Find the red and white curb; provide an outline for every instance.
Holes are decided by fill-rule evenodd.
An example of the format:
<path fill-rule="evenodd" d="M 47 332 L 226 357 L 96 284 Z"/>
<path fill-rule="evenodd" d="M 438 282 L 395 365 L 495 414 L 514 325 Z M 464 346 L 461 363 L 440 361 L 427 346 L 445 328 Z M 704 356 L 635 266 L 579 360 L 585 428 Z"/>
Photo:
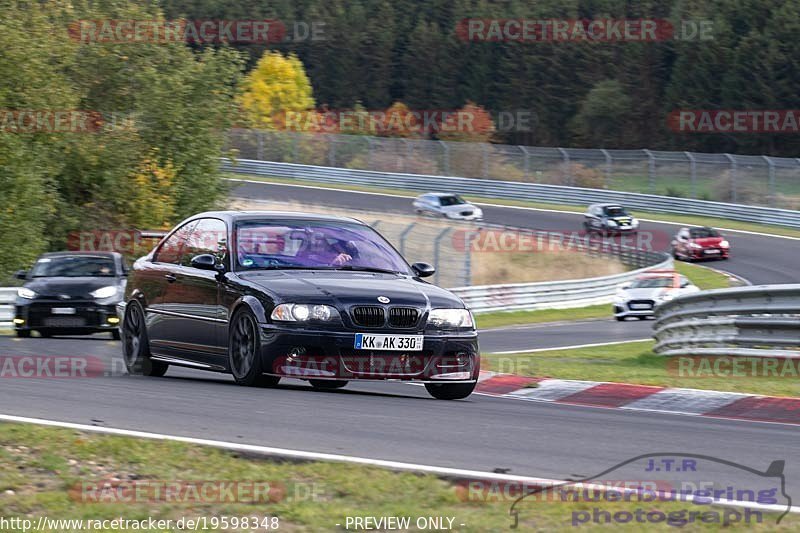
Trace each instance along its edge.
<path fill-rule="evenodd" d="M 698 416 L 800 425 L 800 398 L 774 397 L 707 390 L 675 388 L 618 383 L 568 380 L 528 377 L 509 374 L 499 374 L 483 371 L 474 393 L 520 400 L 549 402 L 563 404 Z"/>

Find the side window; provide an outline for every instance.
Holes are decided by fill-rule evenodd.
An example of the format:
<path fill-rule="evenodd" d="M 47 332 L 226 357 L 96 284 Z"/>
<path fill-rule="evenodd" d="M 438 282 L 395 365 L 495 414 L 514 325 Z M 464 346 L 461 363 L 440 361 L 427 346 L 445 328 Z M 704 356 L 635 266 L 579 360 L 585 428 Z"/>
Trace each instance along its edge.
<path fill-rule="evenodd" d="M 184 266 L 190 266 L 191 260 L 194 257 L 201 254 L 209 254 L 214 255 L 218 262 L 225 264 L 228 254 L 227 231 L 225 223 L 218 219 L 206 218 L 198 221 L 187 242 L 183 250 L 180 264 Z"/>
<path fill-rule="evenodd" d="M 182 251 L 187 239 L 195 225 L 197 221 L 190 221 L 179 228 L 165 241 L 161 245 L 157 251 L 154 258 L 154 262 L 162 263 L 179 264 L 180 262 Z"/>

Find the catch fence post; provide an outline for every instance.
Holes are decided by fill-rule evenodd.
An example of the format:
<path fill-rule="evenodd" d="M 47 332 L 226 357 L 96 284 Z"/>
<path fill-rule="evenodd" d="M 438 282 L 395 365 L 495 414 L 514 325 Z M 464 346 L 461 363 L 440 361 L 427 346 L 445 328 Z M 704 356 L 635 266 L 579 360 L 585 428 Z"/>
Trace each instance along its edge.
<path fill-rule="evenodd" d="M 436 237 L 434 241 L 434 265 L 435 271 L 434 284 L 438 285 L 440 276 L 440 255 L 441 242 L 444 237 L 451 231 L 451 228 L 444 228 Z"/>

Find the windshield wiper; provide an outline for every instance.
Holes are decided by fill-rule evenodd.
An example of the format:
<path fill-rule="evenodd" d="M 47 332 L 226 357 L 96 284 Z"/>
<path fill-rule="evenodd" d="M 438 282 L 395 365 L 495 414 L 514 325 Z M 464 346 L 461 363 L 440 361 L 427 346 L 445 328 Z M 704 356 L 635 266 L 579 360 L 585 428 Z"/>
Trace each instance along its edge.
<path fill-rule="evenodd" d="M 400 274 L 400 272 L 392 270 L 373 267 L 364 266 L 342 265 L 344 266 L 337 267 L 332 270 L 358 271 L 369 272 L 381 273 L 394 274 Z"/>

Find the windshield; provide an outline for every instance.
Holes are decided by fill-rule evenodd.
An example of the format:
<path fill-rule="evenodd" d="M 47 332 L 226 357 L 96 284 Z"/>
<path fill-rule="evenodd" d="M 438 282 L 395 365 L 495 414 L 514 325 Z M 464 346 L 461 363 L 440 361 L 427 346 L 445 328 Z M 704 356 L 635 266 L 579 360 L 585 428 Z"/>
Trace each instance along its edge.
<path fill-rule="evenodd" d="M 33 267 L 31 274 L 32 277 L 112 277 L 115 275 L 115 267 L 113 259 L 109 257 L 97 256 L 69 256 L 47 257 L 40 258 Z"/>
<path fill-rule="evenodd" d="M 630 287 L 631 288 L 662 288 L 673 287 L 673 278 L 663 277 L 659 277 L 657 278 L 645 278 L 634 281 Z"/>
<path fill-rule="evenodd" d="M 615 217 L 620 216 L 626 216 L 628 215 L 627 211 L 623 208 L 618 206 L 614 206 L 612 207 L 607 207 L 603 210 L 607 216 Z"/>
<path fill-rule="evenodd" d="M 401 273 L 409 273 L 408 265 L 400 255 L 376 232 L 368 226 L 356 223 L 306 220 L 288 221 L 257 220 L 238 223 L 236 230 L 237 263 L 240 270 L 273 268 L 278 269 L 283 268 L 359 270 L 382 270 Z"/>
<path fill-rule="evenodd" d="M 692 239 L 703 238 L 716 237 L 720 236 L 718 232 L 712 228 L 694 228 L 690 230 L 690 235 Z"/>
<path fill-rule="evenodd" d="M 440 201 L 442 206 L 448 206 L 465 204 L 466 202 L 460 197 L 456 195 L 450 196 L 444 196 L 440 197 Z"/>

